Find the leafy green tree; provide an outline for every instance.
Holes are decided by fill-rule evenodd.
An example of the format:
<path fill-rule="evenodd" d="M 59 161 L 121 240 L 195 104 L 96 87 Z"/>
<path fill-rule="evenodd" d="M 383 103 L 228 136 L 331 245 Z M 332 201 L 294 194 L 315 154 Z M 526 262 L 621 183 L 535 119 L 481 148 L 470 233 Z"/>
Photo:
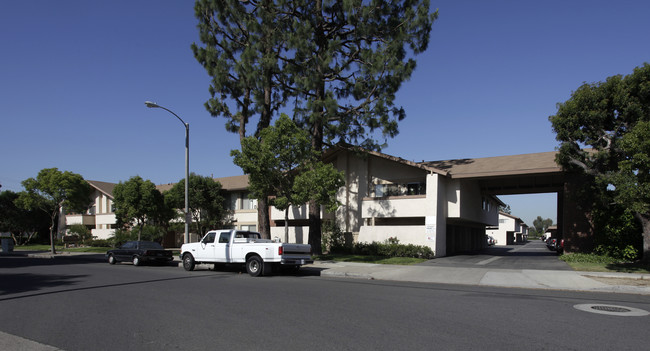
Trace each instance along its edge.
<path fill-rule="evenodd" d="M 507 205 L 503 206 L 499 205 L 498 210 L 500 212 L 502 212 L 508 214 L 512 214 L 512 211 L 510 205 Z"/>
<path fill-rule="evenodd" d="M 643 238 L 640 234 L 642 231 L 639 221 L 635 219 L 633 211 L 620 204 L 613 203 L 604 208 L 597 208 L 592 211 L 591 216 L 593 217 L 594 227 L 599 229 L 594 234 L 594 241 L 595 253 L 612 257 L 619 259 L 632 260 L 637 259 L 643 246 Z"/>
<path fill-rule="evenodd" d="M 643 229 L 643 260 L 650 261 L 650 155 L 650 65 L 646 63 L 642 66 L 635 68 L 632 74 L 625 76 L 618 75 L 607 78 L 605 82 L 585 84 L 578 88 L 566 102 L 559 104 L 557 114 L 549 118 L 561 144 L 557 160 L 566 170 L 584 174 L 594 181 L 583 186 L 589 187 L 584 192 L 596 195 L 595 206 L 607 207 L 610 199 L 631 209 Z M 585 145 L 590 149 L 582 149 Z"/>
<path fill-rule="evenodd" d="M 330 165 L 319 162 L 313 164 L 314 157 L 309 136 L 305 130 L 301 129 L 287 116 L 282 114 L 275 125 L 262 130 L 260 139 L 252 137 L 245 138 L 242 143 L 242 150 L 232 150 L 231 154 L 234 158 L 234 163 L 241 167 L 249 176 L 249 189 L 256 197 L 265 194 L 276 194 L 270 203 L 278 209 L 285 211 L 285 241 L 288 241 L 288 211 L 291 206 L 302 205 L 313 198 L 316 203 L 326 205 L 329 210 L 335 210 L 338 205 L 336 201 L 336 193 L 343 184 L 343 175 Z"/>
<path fill-rule="evenodd" d="M 64 210 L 68 212 L 77 212 L 82 213 L 86 211 L 91 201 L 90 197 L 91 191 L 90 185 L 84 180 L 82 176 L 68 171 L 62 172 L 55 168 L 43 169 L 38 173 L 37 178 L 29 178 L 21 182 L 26 191 L 20 193 L 18 199 L 16 199 L 16 204 L 24 209 L 37 210 L 42 211 L 48 215 L 50 220 L 49 234 L 50 238 L 51 252 L 56 254 L 55 245 L 55 237 L 54 232 L 57 222 L 57 218 Z"/>
<path fill-rule="evenodd" d="M 544 220 L 541 216 L 537 216 L 537 217 L 533 222 L 533 227 L 537 235 L 542 235 L 546 232 L 549 227 L 553 225 L 553 220 L 549 218 L 545 219 Z"/>
<path fill-rule="evenodd" d="M 129 228 L 134 221 L 138 228 L 138 240 L 142 238 L 143 227 L 146 223 L 159 224 L 168 221 L 170 217 L 170 211 L 165 205 L 163 196 L 160 192 L 150 180 L 144 180 L 139 176 L 134 176 L 125 182 L 121 182 L 115 186 L 113 192 L 115 208 L 115 213 L 118 227 L 125 228 Z"/>
<path fill-rule="evenodd" d="M 200 176 L 192 173 L 189 178 L 189 208 L 193 221 L 196 226 L 197 233 L 201 234 L 206 232 L 206 229 L 219 227 L 224 225 L 225 218 L 227 214 L 224 204 L 225 200 L 222 194 L 222 188 L 220 183 L 209 177 Z M 185 189 L 184 178 L 164 193 L 166 203 L 170 206 L 177 209 L 184 208 L 184 199 Z"/>
<path fill-rule="evenodd" d="M 10 232 L 16 245 L 21 245 L 30 241 L 39 231 L 46 232 L 49 225 L 49 217 L 41 211 L 37 210 L 28 210 L 18 207 L 15 202 L 20 195 L 11 191 L 0 192 L 0 231 L 5 232 Z"/>
<path fill-rule="evenodd" d="M 21 229 L 21 219 L 26 211 L 16 206 L 14 202 L 19 196 L 17 193 L 10 191 L 0 192 L 0 231 L 5 232 L 19 233 Z"/>
<path fill-rule="evenodd" d="M 398 133 L 398 122 L 405 118 L 405 109 L 394 105 L 395 95 L 403 82 L 409 79 L 416 66 L 413 56 L 427 50 L 432 23 L 437 18 L 438 12 L 429 13 L 429 0 L 371 1 L 302 0 L 290 2 L 292 18 L 291 27 L 286 33 L 288 45 L 287 56 L 282 58 L 291 77 L 291 88 L 296 116 L 301 117 L 301 124 L 310 132 L 313 149 L 320 154 L 327 143 L 339 141 L 347 142 L 370 149 L 379 149 L 380 145 L 374 138 L 377 131 L 381 131 L 384 138 L 393 137 Z M 309 240 L 315 252 L 321 253 L 321 231 L 320 208 L 312 201 L 309 207 Z"/>

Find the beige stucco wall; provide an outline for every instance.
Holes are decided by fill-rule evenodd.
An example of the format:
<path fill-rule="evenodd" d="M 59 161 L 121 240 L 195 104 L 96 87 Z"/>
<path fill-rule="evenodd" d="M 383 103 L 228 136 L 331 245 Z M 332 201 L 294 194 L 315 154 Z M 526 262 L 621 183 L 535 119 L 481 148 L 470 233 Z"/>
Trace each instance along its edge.
<path fill-rule="evenodd" d="M 438 256 L 446 256 L 447 219 L 451 218 L 476 225 L 477 223 L 494 225 L 498 224 L 497 215 L 497 204 L 488 196 L 483 195 L 477 182 L 465 180 L 453 180 L 446 176 L 399 162 L 371 155 L 359 157 L 351 153 L 340 152 L 332 161 L 336 168 L 344 172 L 346 185 L 338 191 L 337 198 L 341 205 L 335 214 L 337 222 L 344 232 L 349 232 L 361 242 L 383 242 L 390 237 L 397 237 L 401 243 L 430 246 Z M 374 197 L 375 184 L 404 184 L 426 182 L 426 195 L 407 195 Z M 289 242 L 308 242 L 308 226 L 289 227 Z M 414 225 L 394 224 L 375 225 L 377 218 L 399 218 L 407 220 L 412 217 Z M 308 218 L 307 206 L 290 209 L 289 220 L 303 220 Z M 271 235 L 285 241 L 284 227 L 271 227 Z M 272 208 L 271 215 L 272 220 L 284 220 L 284 212 Z M 482 205 L 483 198 L 492 202 L 489 211 L 483 210 Z M 414 224 L 420 221 L 424 220 L 424 225 Z M 329 217 L 321 211 L 323 218 Z"/>
<path fill-rule="evenodd" d="M 448 187 L 446 192 L 448 211 L 448 217 L 460 219 L 487 225 L 498 225 L 498 205 L 491 196 L 486 195 L 481 192 L 479 185 L 476 181 L 464 180 L 457 180 L 448 180 Z M 484 200 L 489 202 L 489 211 L 484 209 L 483 204 Z"/>

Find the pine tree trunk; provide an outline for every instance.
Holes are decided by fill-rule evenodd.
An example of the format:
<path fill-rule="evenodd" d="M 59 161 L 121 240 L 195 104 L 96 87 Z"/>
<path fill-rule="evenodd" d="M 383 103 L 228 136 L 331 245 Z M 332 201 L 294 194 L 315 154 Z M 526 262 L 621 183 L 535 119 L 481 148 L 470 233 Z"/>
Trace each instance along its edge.
<path fill-rule="evenodd" d="M 322 151 L 323 137 L 324 109 L 323 104 L 326 98 L 324 74 L 320 65 L 324 65 L 324 57 L 327 51 L 327 40 L 325 36 L 325 31 L 323 27 L 322 0 L 315 1 L 315 8 L 317 20 L 315 31 L 316 44 L 318 48 L 317 57 L 317 76 L 316 89 L 314 98 L 317 102 L 312 118 L 312 148 L 320 155 Z M 309 200 L 309 242 L 313 253 L 318 255 L 322 254 L 321 236 L 322 236 L 321 228 L 320 205 L 313 200 Z"/>

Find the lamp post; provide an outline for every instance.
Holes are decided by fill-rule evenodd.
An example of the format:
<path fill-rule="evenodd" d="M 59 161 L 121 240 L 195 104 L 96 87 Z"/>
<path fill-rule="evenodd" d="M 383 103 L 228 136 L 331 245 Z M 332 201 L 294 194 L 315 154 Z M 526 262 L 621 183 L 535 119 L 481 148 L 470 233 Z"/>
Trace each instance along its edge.
<path fill-rule="evenodd" d="M 189 225 L 191 221 L 191 218 L 189 214 L 189 124 L 184 122 L 181 118 L 172 111 L 151 101 L 145 101 L 145 105 L 149 108 L 160 108 L 165 110 L 174 115 L 184 125 L 185 129 L 185 195 L 185 224 L 184 243 L 189 243 Z"/>

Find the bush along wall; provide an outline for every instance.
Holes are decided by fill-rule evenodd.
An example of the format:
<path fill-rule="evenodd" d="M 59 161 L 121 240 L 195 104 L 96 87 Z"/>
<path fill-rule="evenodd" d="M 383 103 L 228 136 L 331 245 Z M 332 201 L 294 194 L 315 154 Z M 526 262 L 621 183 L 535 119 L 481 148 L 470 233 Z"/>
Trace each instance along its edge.
<path fill-rule="evenodd" d="M 397 238 L 390 238 L 383 243 L 374 242 L 370 243 L 355 243 L 352 248 L 352 254 L 391 257 L 407 257 L 427 259 L 433 259 L 435 255 L 433 250 L 427 246 L 408 244 L 400 244 Z"/>

